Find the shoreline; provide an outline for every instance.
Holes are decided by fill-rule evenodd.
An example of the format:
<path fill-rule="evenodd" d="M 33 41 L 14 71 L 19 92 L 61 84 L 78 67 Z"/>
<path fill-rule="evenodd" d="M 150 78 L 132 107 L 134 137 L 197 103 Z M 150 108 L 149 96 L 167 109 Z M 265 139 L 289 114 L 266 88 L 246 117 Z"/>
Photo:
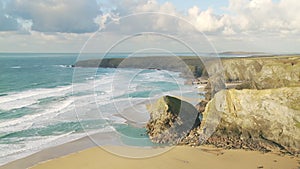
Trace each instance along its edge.
<path fill-rule="evenodd" d="M 151 148 L 147 147 L 126 146 L 118 143 L 116 140 L 117 134 L 113 132 L 104 132 L 92 136 L 99 138 L 102 143 L 99 147 L 87 136 L 74 141 L 57 146 L 48 148 L 23 158 L 11 162 L 1 166 L 0 169 L 30 168 L 35 169 L 58 168 L 85 168 L 89 169 L 102 167 L 107 168 L 128 168 L 132 169 L 137 168 L 156 168 L 160 166 L 164 166 L 164 168 L 179 168 L 188 169 L 203 166 L 203 168 L 211 168 L 236 169 L 241 168 L 250 169 L 252 168 L 295 169 L 300 167 L 300 158 L 298 157 L 272 152 L 264 153 L 257 151 L 253 151 L 238 149 L 225 149 L 219 148 L 209 145 L 203 145 L 195 147 L 188 146 L 160 147 Z M 122 154 L 120 156 L 115 154 Z"/>
<path fill-rule="evenodd" d="M 71 154 L 90 148 L 97 146 L 96 143 L 90 138 L 99 138 L 96 140 L 102 139 L 102 144 L 105 145 L 111 144 L 120 145 L 119 140 L 115 140 L 117 136 L 115 132 L 103 132 L 95 134 L 88 136 L 88 135 L 78 139 L 62 144 L 44 149 L 34 153 L 18 159 L 12 161 L 0 166 L 0 169 L 28 168 L 41 162 L 50 160 L 54 159 Z"/>
<path fill-rule="evenodd" d="M 294 169 L 299 168 L 300 159 L 297 157 L 272 153 L 262 153 L 257 151 L 235 150 L 228 150 L 206 146 L 193 147 L 187 146 L 176 146 L 165 152 L 145 158 L 136 158 L 124 157 L 116 155 L 107 150 L 107 149 L 119 152 L 129 152 L 138 155 L 146 150 L 135 147 L 119 146 L 94 146 L 90 147 L 86 144 L 82 144 L 85 141 L 79 140 L 74 142 L 44 150 L 24 159 L 17 160 L 5 166 L 1 166 L 0 169 L 25 168 L 36 169 L 59 168 L 85 168 L 89 169 L 98 168 L 123 168 L 127 169 L 143 168 L 147 169 L 161 167 L 168 169 L 169 168 L 180 168 L 187 169 L 200 167 L 205 168 L 212 168 L 235 169 L 242 168 L 249 169 L 253 168 Z M 77 148 L 80 144 L 87 146 L 86 148 L 62 154 L 61 149 L 75 150 L 72 148 Z M 45 158 L 46 156 L 50 156 L 49 151 L 57 155 L 61 153 L 59 156 L 52 156 L 52 158 Z M 153 153 L 160 149 L 149 149 L 147 152 Z M 27 162 L 25 166 L 23 162 Z"/>

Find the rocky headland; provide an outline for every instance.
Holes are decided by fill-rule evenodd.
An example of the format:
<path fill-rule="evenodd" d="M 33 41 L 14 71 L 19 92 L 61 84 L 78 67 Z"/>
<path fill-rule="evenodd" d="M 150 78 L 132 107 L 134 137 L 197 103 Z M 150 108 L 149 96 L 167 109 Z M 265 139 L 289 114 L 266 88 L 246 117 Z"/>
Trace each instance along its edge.
<path fill-rule="evenodd" d="M 156 127 L 165 126 L 159 131 L 163 132 L 174 127 L 169 122 L 167 126 L 163 123 L 158 124 L 154 123 L 152 116 L 147 126 L 150 137 L 154 142 L 166 142 L 187 145 L 195 146 L 207 144 L 229 149 L 240 149 L 257 150 L 265 152 L 273 151 L 277 151 L 294 155 L 299 155 L 300 151 L 300 66 L 300 57 L 296 56 L 281 56 L 279 57 L 264 57 L 236 58 L 222 59 L 223 68 L 222 73 L 217 72 L 216 65 L 212 64 L 207 67 L 202 76 L 208 76 L 205 71 L 209 72 L 213 76 L 208 77 L 208 83 L 206 87 L 206 97 L 196 107 L 201 118 L 200 124 L 195 126 L 195 123 L 190 123 L 191 128 L 189 132 L 185 132 L 185 136 L 169 141 L 172 136 L 164 136 L 161 140 L 153 139 L 153 131 L 159 132 Z M 177 122 L 176 116 L 169 116 L 170 111 L 164 111 L 160 117 L 167 121 Z M 239 81 L 240 85 L 236 85 L 234 89 L 226 89 L 225 83 L 230 83 Z M 155 112 L 152 107 L 150 113 Z M 159 121 L 156 117 L 154 121 Z M 170 106 L 167 102 L 166 107 Z M 217 73 L 213 74 L 214 70 Z M 182 110 L 181 113 L 186 113 Z"/>

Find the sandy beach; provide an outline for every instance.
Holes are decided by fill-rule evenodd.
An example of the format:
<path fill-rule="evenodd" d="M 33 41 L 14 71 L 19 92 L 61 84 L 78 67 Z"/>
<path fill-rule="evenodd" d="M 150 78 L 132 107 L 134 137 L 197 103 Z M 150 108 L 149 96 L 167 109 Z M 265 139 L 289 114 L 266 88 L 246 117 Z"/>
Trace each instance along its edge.
<path fill-rule="evenodd" d="M 70 143 L 57 147 L 51 148 L 47 150 L 39 152 L 27 158 L 18 160 L 7 165 L 0 167 L 2 169 L 26 168 L 37 169 L 72 169 L 76 168 L 85 169 L 91 169 L 102 168 L 111 169 L 115 168 L 134 169 L 142 168 L 147 169 L 157 168 L 172 169 L 178 168 L 185 169 L 199 168 L 224 169 L 241 169 L 239 168 L 250 169 L 260 168 L 269 169 L 298 169 L 300 166 L 299 164 L 300 158 L 286 155 L 281 155 L 274 153 L 263 153 L 255 151 L 235 150 L 227 150 L 204 146 L 197 147 L 181 146 L 162 148 L 142 148 L 123 146 L 113 146 L 91 147 L 91 143 L 86 140 L 80 140 L 75 142 Z M 74 148 L 79 146 L 86 149 L 77 151 L 79 150 Z M 71 152 L 71 154 L 65 154 L 61 151 Z M 55 156 L 60 152 L 60 156 L 56 157 Z M 139 158 L 148 155 L 150 157 Z"/>
<path fill-rule="evenodd" d="M 45 162 L 32 167 L 32 169 L 69 168 L 80 168 L 88 169 L 105 168 L 109 169 L 114 168 L 122 168 L 135 169 L 142 168 L 146 169 L 157 168 L 171 169 L 178 168 L 184 169 L 199 168 L 209 168 L 238 169 L 242 168 L 247 169 L 259 168 L 288 169 L 296 169 L 300 167 L 298 166 L 299 159 L 288 156 L 281 156 L 274 154 L 263 154 L 259 152 L 254 152 L 239 150 L 225 150 L 203 147 L 196 148 L 190 147 L 176 147 L 165 153 L 154 157 L 137 159 L 131 158 L 121 157 L 104 150 L 107 149 L 114 149 L 118 151 L 141 153 L 139 149 L 126 147 L 104 147 L 104 149 L 100 147 L 95 147 L 63 157 Z"/>

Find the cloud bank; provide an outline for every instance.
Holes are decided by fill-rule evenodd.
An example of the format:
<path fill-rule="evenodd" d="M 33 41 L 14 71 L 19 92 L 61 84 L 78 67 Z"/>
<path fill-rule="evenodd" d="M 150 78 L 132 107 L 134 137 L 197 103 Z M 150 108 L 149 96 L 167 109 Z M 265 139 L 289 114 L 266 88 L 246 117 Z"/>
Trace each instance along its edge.
<path fill-rule="evenodd" d="M 155 0 L 140 0 L 136 1 L 128 0 L 108 0 L 102 3 L 94 0 L 11 0 L 4 3 L 0 3 L 0 36 L 6 36 L 15 37 L 23 31 L 27 31 L 32 37 L 38 36 L 46 41 L 53 36 L 70 45 L 67 41 L 75 40 L 75 38 L 87 39 L 90 34 L 100 29 L 104 32 L 108 32 L 116 34 L 131 34 L 139 32 L 149 32 L 151 31 L 181 36 L 183 34 L 189 37 L 192 31 L 199 31 L 205 33 L 209 39 L 223 50 L 230 50 L 239 47 L 239 43 L 244 42 L 244 46 L 255 43 L 254 45 L 248 47 L 248 49 L 255 48 L 254 50 L 259 50 L 261 45 L 271 42 L 272 45 L 264 47 L 270 49 L 278 47 L 283 51 L 298 51 L 299 45 L 300 25 L 300 16 L 298 11 L 300 8 L 300 3 L 296 0 L 282 0 L 278 1 L 266 0 L 229 0 L 228 5 L 223 7 L 221 14 L 212 8 L 202 9 L 198 6 L 194 6 L 184 11 L 181 10 L 171 2 L 160 3 Z M 139 16 L 133 17 L 127 17 L 125 16 L 139 14 Z M 122 28 L 117 25 L 122 23 Z M 151 13 L 157 13 L 152 16 Z"/>

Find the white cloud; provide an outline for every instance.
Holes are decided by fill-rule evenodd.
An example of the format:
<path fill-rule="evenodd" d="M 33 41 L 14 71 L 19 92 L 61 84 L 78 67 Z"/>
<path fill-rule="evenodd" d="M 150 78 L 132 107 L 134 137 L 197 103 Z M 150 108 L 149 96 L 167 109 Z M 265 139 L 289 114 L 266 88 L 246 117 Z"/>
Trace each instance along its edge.
<path fill-rule="evenodd" d="M 228 35 L 238 33 L 254 33 L 258 32 L 275 33 L 298 33 L 300 29 L 300 16 L 298 12 L 300 5 L 297 0 L 282 0 L 278 3 L 271 0 L 229 0 L 229 4 L 226 14 L 220 15 L 215 14 L 213 9 L 200 10 L 197 6 L 190 8 L 187 13 L 180 13 L 172 3 L 168 2 L 160 4 L 155 0 L 142 0 L 138 1 L 126 0 L 117 1 L 111 0 L 112 8 L 109 12 L 102 14 L 96 1 L 74 0 L 50 0 L 46 1 L 40 0 L 10 0 L 7 6 L 7 11 L 9 15 L 4 16 L 4 12 L 0 13 L 0 21 L 7 23 L 0 26 L 0 30 L 6 30 L 8 26 L 15 30 L 17 26 L 16 18 L 32 22 L 31 29 L 35 31 L 46 32 L 59 32 L 80 33 L 97 31 L 98 27 L 104 28 L 107 23 L 118 20 L 125 16 L 140 13 L 151 12 L 164 13 L 150 18 L 146 15 L 135 17 L 135 20 L 125 19 L 122 20 L 128 22 L 127 26 L 122 29 L 128 33 L 140 31 L 168 31 L 172 33 L 187 30 L 187 26 L 175 20 L 174 17 L 168 17 L 167 15 L 179 17 L 185 19 L 192 24 L 198 30 L 203 32 Z M 114 30 L 111 25 L 112 31 L 121 31 L 117 29 Z"/>
<path fill-rule="evenodd" d="M 46 0 L 48 1 L 40 0 L 10 0 L 6 7 L 8 14 L 13 17 L 32 21 L 32 25 L 31 29 L 35 31 L 46 32 L 57 32 L 78 33 L 93 32 L 98 29 L 98 25 L 94 22 L 94 18 L 96 18 L 101 12 L 97 3 L 95 0 L 88 0 L 90 1 L 82 0 Z"/>
<path fill-rule="evenodd" d="M 298 11 L 296 11 L 300 9 L 299 1 L 291 0 L 282 0 L 278 3 L 274 2 L 271 0 L 254 0 L 250 1 L 244 0 L 230 0 L 229 6 L 228 10 L 233 14 L 230 19 L 232 20 L 232 25 L 237 31 L 241 32 L 246 31 L 250 31 L 254 33 L 260 32 L 271 33 L 271 34 L 275 32 L 279 33 L 282 31 L 289 31 L 291 33 L 299 32 L 295 30 L 300 30 L 300 25 L 299 23 L 300 15 L 298 15 Z"/>
<path fill-rule="evenodd" d="M 188 14 L 187 18 L 199 31 L 206 32 L 211 32 L 216 31 L 224 26 L 224 24 L 222 21 L 222 17 L 219 17 L 214 14 L 212 9 L 210 8 L 204 11 L 200 11 L 198 7 L 194 6 L 188 10 Z"/>
<path fill-rule="evenodd" d="M 130 14 L 150 12 L 164 13 L 160 16 L 152 17 L 152 20 L 145 15 L 134 21 L 130 21 L 127 19 L 128 24 L 132 24 L 133 26 L 127 28 L 127 32 L 134 31 L 143 31 L 141 30 L 149 31 L 149 29 L 155 31 L 159 30 L 172 32 L 177 31 L 188 31 L 188 27 L 191 27 L 178 22 L 174 22 L 174 17 L 166 17 L 166 15 L 176 16 L 185 19 L 192 24 L 199 31 L 207 33 L 221 34 L 228 35 L 237 33 L 248 34 L 256 34 L 259 32 L 265 32 L 267 34 L 279 33 L 283 32 L 288 33 L 297 33 L 300 28 L 300 16 L 298 13 L 300 6 L 297 0 L 283 0 L 278 3 L 274 2 L 271 0 L 229 0 L 229 6 L 226 8 L 228 13 L 221 15 L 215 14 L 214 10 L 210 8 L 201 11 L 196 5 L 188 10 L 187 14 L 180 13 L 172 3 L 168 2 L 161 4 L 154 0 L 149 0 L 147 1 L 135 1 L 129 4 L 118 2 L 116 7 L 112 12 L 120 17 Z"/>

